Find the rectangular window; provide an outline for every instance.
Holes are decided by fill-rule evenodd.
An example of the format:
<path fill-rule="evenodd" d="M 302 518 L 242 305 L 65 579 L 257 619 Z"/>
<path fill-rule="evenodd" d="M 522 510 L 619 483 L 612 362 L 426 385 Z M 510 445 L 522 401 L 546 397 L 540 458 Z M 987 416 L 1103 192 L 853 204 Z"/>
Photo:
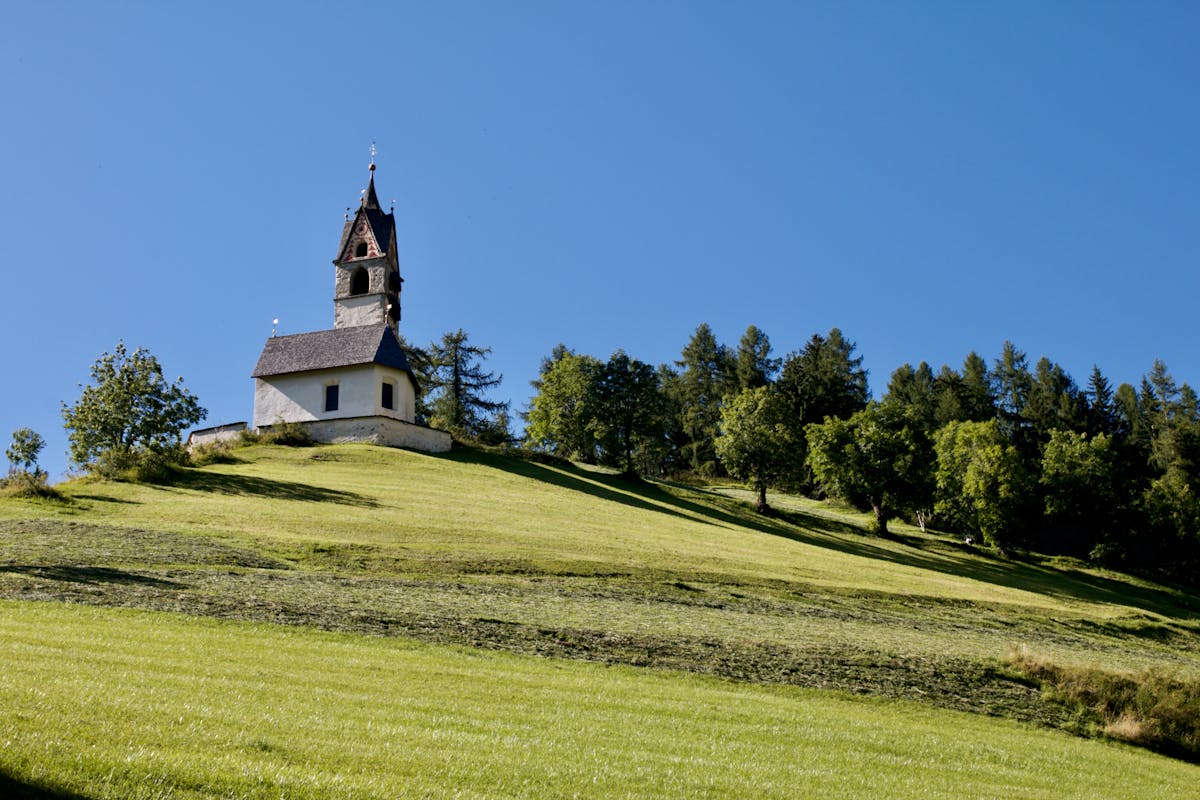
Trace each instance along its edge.
<path fill-rule="evenodd" d="M 394 386 L 389 382 L 384 382 L 382 385 L 382 395 L 381 400 L 383 408 L 388 409 L 394 409 Z"/>
<path fill-rule="evenodd" d="M 339 386 L 336 384 L 325 386 L 325 400 L 324 409 L 326 412 L 338 410 L 339 400 Z"/>

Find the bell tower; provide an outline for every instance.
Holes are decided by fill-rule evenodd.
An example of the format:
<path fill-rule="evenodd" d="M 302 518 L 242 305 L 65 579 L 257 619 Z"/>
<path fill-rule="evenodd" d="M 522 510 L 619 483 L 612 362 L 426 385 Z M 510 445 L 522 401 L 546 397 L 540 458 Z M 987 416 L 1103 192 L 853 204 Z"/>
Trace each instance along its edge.
<path fill-rule="evenodd" d="M 347 215 L 338 252 L 333 262 L 335 268 L 334 329 L 386 324 L 397 334 L 400 315 L 400 296 L 402 280 L 398 269 L 394 212 L 384 213 L 379 204 L 374 182 L 374 146 L 372 146 L 369 183 L 353 216 Z"/>

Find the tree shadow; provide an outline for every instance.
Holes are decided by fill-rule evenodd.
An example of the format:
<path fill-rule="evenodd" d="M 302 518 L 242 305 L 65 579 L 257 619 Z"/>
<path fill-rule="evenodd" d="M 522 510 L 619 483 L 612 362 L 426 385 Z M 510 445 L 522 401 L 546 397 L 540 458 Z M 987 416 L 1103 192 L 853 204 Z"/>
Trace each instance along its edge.
<path fill-rule="evenodd" d="M 118 504 L 141 505 L 141 501 L 138 501 L 92 494 L 81 494 L 77 493 L 70 496 L 75 499 Z"/>
<path fill-rule="evenodd" d="M 168 488 L 175 487 L 222 494 L 258 496 L 299 501 L 332 503 L 363 507 L 377 507 L 377 501 L 354 492 L 339 490 L 298 482 L 277 480 L 255 476 L 222 473 L 196 469 L 183 469 L 173 476 Z"/>
<path fill-rule="evenodd" d="M 549 464 L 508 456 L 496 455 L 479 450 L 463 448 L 441 457 L 465 463 L 489 467 L 563 488 L 581 492 L 603 500 L 619 503 L 637 509 L 667 514 L 695 521 L 693 517 L 671 507 L 664 507 L 658 499 L 647 497 L 643 488 L 651 485 L 637 479 L 624 476 L 589 472 L 571 464 Z"/>
<path fill-rule="evenodd" d="M 64 565 L 48 566 L 2 564 L 0 571 L 23 574 L 29 576 L 67 582 L 91 584 L 109 583 L 150 586 L 157 588 L 170 589 L 187 588 L 187 584 L 106 567 Z"/>
<path fill-rule="evenodd" d="M 27 782 L 14 777 L 4 768 L 0 766 L 0 796 L 9 800 L 89 800 L 85 796 L 65 790 L 49 788 L 38 783 Z"/>
<path fill-rule="evenodd" d="M 1000 559 L 982 551 L 931 551 L 900 534 L 882 540 L 855 524 L 797 510 L 775 510 L 770 516 L 757 514 L 749 504 L 709 490 L 674 483 L 662 484 L 583 470 L 569 463 L 548 465 L 516 457 L 464 449 L 446 456 L 467 463 L 479 464 L 646 510 L 727 527 L 743 528 L 857 556 L 965 578 L 1060 599 L 1126 606 L 1179 619 L 1200 619 L 1200 600 L 1189 594 L 1135 584 L 1079 571 Z"/>

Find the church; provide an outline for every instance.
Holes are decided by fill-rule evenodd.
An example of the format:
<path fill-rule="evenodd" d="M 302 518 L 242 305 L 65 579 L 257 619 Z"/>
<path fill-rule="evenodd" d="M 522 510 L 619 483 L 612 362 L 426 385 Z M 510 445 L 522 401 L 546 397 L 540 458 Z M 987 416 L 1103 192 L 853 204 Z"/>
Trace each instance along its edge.
<path fill-rule="evenodd" d="M 334 262 L 334 316 L 332 329 L 282 336 L 273 335 L 266 342 L 252 374 L 255 383 L 253 428 L 260 431 L 280 422 L 300 423 L 314 440 L 326 443 L 356 441 L 433 452 L 447 452 L 451 446 L 450 434 L 415 423 L 415 409 L 420 387 L 398 338 L 402 279 L 398 266 L 394 212 L 384 212 L 379 203 L 374 180 L 375 164 L 372 158 L 369 183 L 352 218 L 348 213 Z"/>

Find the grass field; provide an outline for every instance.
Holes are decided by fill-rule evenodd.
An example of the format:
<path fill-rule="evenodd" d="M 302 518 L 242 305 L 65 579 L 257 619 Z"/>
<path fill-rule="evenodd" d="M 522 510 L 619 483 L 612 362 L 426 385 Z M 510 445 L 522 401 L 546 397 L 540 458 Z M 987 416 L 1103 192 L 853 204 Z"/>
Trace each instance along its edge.
<path fill-rule="evenodd" d="M 1014 564 L 906 527 L 887 541 L 865 535 L 857 517 L 797 498 L 773 498 L 782 515 L 768 520 L 752 514 L 740 491 L 630 482 L 605 473 L 466 450 L 440 457 L 349 444 L 320 448 L 247 448 L 238 462 L 192 470 L 172 486 L 75 482 L 62 486 L 66 501 L 0 501 L 0 643 L 5 655 L 0 712 L 13 721 L 0 761 L 14 781 L 59 787 L 82 797 L 169 796 L 531 796 L 1063 796 L 1062 781 L 1082 787 L 1076 796 L 1186 796 L 1200 769 L 1122 746 L 1067 736 L 1078 721 L 1001 664 L 1012 648 L 1023 648 L 1060 663 L 1200 676 L 1200 603 L 1187 593 L 1071 564 Z M 275 723 L 258 712 L 277 707 Z"/>

